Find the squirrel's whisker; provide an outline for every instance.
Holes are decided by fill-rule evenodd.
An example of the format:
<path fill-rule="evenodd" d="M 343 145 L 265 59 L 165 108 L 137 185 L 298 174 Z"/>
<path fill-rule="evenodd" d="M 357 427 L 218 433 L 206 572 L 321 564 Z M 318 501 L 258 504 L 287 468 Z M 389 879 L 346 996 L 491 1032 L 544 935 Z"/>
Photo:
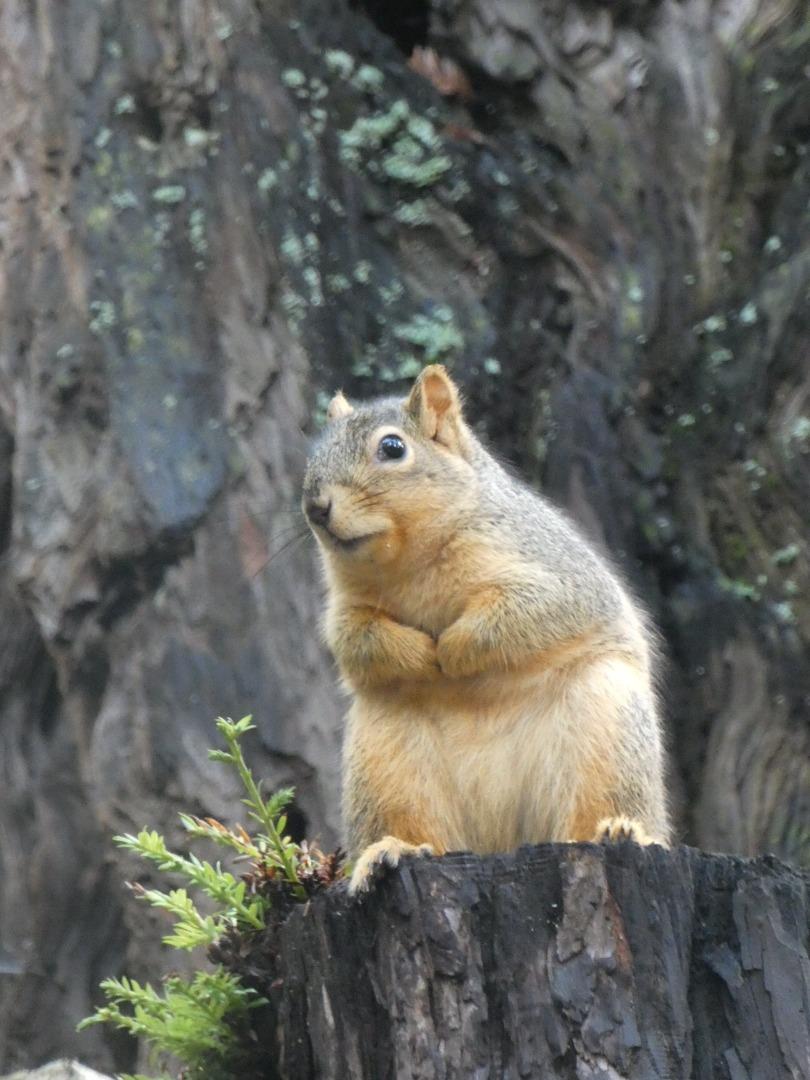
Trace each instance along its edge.
<path fill-rule="evenodd" d="M 253 580 L 260 574 L 265 572 L 282 554 L 289 551 L 302 541 L 308 538 L 309 534 L 308 528 L 306 531 L 296 534 L 290 538 L 276 550 L 270 553 L 262 564 L 251 576 Z"/>
<path fill-rule="evenodd" d="M 244 507 L 239 507 L 203 518 L 204 522 L 216 525 L 230 523 L 238 523 L 239 516 L 244 515 L 250 519 L 256 521 L 266 518 L 281 517 L 300 517 L 303 521 L 303 513 L 300 507 L 293 508 L 277 507 L 270 507 L 263 509 L 248 509 Z"/>

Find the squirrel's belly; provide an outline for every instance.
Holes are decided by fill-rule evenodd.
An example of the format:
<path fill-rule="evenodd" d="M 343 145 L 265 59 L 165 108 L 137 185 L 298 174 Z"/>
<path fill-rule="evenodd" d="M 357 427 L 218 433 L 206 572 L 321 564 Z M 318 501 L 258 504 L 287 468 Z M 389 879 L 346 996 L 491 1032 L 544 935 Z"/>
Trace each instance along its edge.
<path fill-rule="evenodd" d="M 448 772 L 460 806 L 463 829 L 462 846 L 483 853 L 511 850 L 521 844 L 563 839 L 571 812 L 569 793 L 573 788 L 569 767 L 571 756 L 553 701 L 547 701 L 541 692 L 529 699 L 504 701 L 483 709 L 473 721 L 460 722 L 458 717 L 436 718 L 437 749 L 446 755 Z"/>
<path fill-rule="evenodd" d="M 518 689 L 513 678 L 508 688 L 483 685 L 471 695 L 469 685 L 458 689 L 458 697 L 446 687 L 440 692 L 390 691 L 384 695 L 358 695 L 351 713 L 347 749 L 368 776 L 373 776 L 378 798 L 388 808 L 387 821 L 395 835 L 399 821 L 411 814 L 424 821 L 425 839 L 444 850 L 469 850 L 485 853 L 511 850 L 522 843 L 564 839 L 573 812 L 575 756 L 570 749 L 577 736 L 564 709 L 564 697 L 545 675 L 524 681 Z"/>

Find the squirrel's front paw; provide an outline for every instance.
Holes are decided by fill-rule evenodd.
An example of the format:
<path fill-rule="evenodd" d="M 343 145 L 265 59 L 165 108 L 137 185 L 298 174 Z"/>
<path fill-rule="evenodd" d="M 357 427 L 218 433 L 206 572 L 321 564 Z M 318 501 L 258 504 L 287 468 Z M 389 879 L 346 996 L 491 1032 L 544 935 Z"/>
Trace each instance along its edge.
<path fill-rule="evenodd" d="M 403 855 L 423 856 L 433 854 L 433 849 L 429 844 L 413 845 L 392 836 L 387 836 L 365 849 L 356 861 L 349 884 L 349 893 L 353 896 L 368 892 L 373 880 L 383 867 L 397 868 Z"/>
<path fill-rule="evenodd" d="M 481 669 L 479 649 L 476 649 L 470 636 L 466 631 L 455 626 L 450 626 L 439 637 L 436 648 L 436 655 L 439 666 L 443 674 L 451 678 L 460 678 L 474 675 L 479 673 Z"/>
<path fill-rule="evenodd" d="M 631 841 L 643 846 L 663 842 L 647 833 L 638 821 L 623 817 L 603 818 L 597 825 L 594 840 L 600 843 L 606 843 L 622 841 Z"/>

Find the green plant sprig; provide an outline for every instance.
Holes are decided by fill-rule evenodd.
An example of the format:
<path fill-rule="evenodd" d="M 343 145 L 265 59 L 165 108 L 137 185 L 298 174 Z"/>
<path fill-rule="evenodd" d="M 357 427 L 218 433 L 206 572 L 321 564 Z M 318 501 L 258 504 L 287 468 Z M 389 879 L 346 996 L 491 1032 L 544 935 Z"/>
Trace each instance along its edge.
<path fill-rule="evenodd" d="M 222 1058 L 235 1046 L 237 1037 L 233 1019 L 266 1002 L 259 995 L 240 984 L 239 979 L 220 968 L 210 972 L 197 972 L 190 982 L 176 976 L 167 977 L 161 995 L 151 986 L 126 977 L 105 979 L 101 984 L 108 1003 L 78 1025 L 79 1032 L 97 1023 L 109 1023 L 147 1041 L 149 1045 L 164 1053 L 176 1056 L 193 1069 L 200 1069 L 213 1058 Z"/>
<path fill-rule="evenodd" d="M 288 820 L 282 811 L 293 799 L 293 789 L 281 789 L 265 800 L 245 761 L 239 740 L 247 732 L 254 729 L 251 716 L 247 716 L 236 722 L 222 717 L 216 719 L 216 726 L 228 745 L 228 750 L 209 750 L 209 759 L 233 765 L 237 770 L 247 795 L 242 801 L 248 807 L 249 815 L 264 829 L 264 834 L 256 838 L 262 857 L 278 864 L 297 899 L 305 900 L 307 894 L 298 877 L 297 868 L 300 847 L 283 834 Z M 262 847 L 261 841 L 265 841 L 266 847 Z"/>
<path fill-rule="evenodd" d="M 245 899 L 247 888 L 245 882 L 236 880 L 232 874 L 193 855 L 182 856 L 170 851 L 161 835 L 155 831 L 143 830 L 136 836 L 127 834 L 114 837 L 114 842 L 123 849 L 130 850 L 155 863 L 161 871 L 179 874 L 224 908 L 214 919 L 201 916 L 183 888 L 166 893 L 159 890 L 135 888 L 136 896 L 177 915 L 180 920 L 176 927 L 185 943 L 181 946 L 169 937 L 163 939 L 169 944 L 184 948 L 193 948 L 198 945 L 209 944 L 229 926 L 237 926 L 240 922 L 253 929 L 261 929 L 266 925 L 265 913 L 270 901 L 263 897 L 257 897 L 250 902 Z"/>
<path fill-rule="evenodd" d="M 288 788 L 265 799 L 244 759 L 239 741 L 253 727 L 250 716 L 237 721 L 217 719 L 217 727 L 228 749 L 210 751 L 210 757 L 235 767 L 245 791 L 244 803 L 262 831 L 252 836 L 240 825 L 228 827 L 215 819 L 180 814 L 182 825 L 191 837 L 212 841 L 231 850 L 238 860 L 250 860 L 250 866 L 240 880 L 217 863 L 171 851 L 160 833 L 148 829 L 115 837 L 117 845 L 154 863 L 160 871 L 180 876 L 192 890 L 197 890 L 213 901 L 216 909 L 210 914 L 201 913 L 186 888 L 154 889 L 137 884 L 130 886 L 137 897 L 175 917 L 172 932 L 162 938 L 167 945 L 184 950 L 213 945 L 219 938 L 235 932 L 237 939 L 269 928 L 272 900 L 265 886 L 269 880 L 295 900 L 306 900 L 311 893 L 341 877 L 341 852 L 325 855 L 317 847 L 294 842 L 285 832 L 287 820 L 284 810 L 294 795 Z M 237 1033 L 245 1034 L 247 1012 L 267 1001 L 218 964 L 213 970 L 199 971 L 189 980 L 176 975 L 165 978 L 161 992 L 127 977 L 106 979 L 101 985 L 106 1002 L 78 1026 L 80 1031 L 93 1024 L 108 1023 L 148 1042 L 151 1063 L 161 1070 L 158 1080 L 167 1080 L 175 1060 L 183 1065 L 182 1076 L 188 1080 L 230 1080 L 241 1074 L 246 1046 Z M 151 1080 L 147 1076 L 132 1076 L 120 1080 Z"/>

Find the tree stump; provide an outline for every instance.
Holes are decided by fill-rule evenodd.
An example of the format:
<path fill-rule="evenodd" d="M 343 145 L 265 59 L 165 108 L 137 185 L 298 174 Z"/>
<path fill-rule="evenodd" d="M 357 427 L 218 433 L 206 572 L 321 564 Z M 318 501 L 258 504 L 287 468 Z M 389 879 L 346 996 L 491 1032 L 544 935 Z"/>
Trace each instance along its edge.
<path fill-rule="evenodd" d="M 609 846 L 552 844 L 523 848 L 513 854 L 480 858 L 465 853 L 405 862 L 399 871 L 385 874 L 368 897 L 353 901 L 338 887 L 293 912 L 272 944 L 272 970 L 262 972 L 256 956 L 243 962 L 242 973 L 254 982 L 273 981 L 277 1021 L 265 1041 L 268 1076 L 346 1080 L 446 1080 L 537 1077 L 546 1080 L 693 1078 L 697 1080 L 762 1080 L 810 1077 L 810 962 L 808 958 L 808 875 L 767 856 L 754 860 L 711 855 L 684 846 L 671 851 L 625 843 Z"/>

